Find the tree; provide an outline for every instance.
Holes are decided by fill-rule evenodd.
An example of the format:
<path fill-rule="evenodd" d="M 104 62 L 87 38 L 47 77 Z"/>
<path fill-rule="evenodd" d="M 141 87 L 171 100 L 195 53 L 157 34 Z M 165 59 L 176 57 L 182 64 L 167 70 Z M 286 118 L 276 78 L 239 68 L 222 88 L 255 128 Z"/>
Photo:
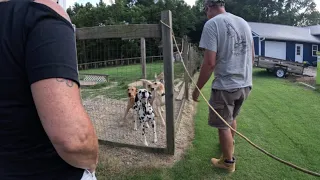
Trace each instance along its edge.
<path fill-rule="evenodd" d="M 115 0 L 112 5 L 107 5 L 101 0 L 95 6 L 90 3 L 84 5 L 76 3 L 72 7 L 67 9 L 67 11 L 71 18 L 73 23 L 79 28 L 81 27 L 100 26 L 122 24 L 126 23 L 131 24 L 138 24 L 142 23 L 153 24 L 159 24 L 161 16 L 161 11 L 166 10 L 171 10 L 172 14 L 173 30 L 176 37 L 181 37 L 187 34 L 190 38 L 192 43 L 198 43 L 200 40 L 203 27 L 207 19 L 205 14 L 203 11 L 203 0 L 197 0 L 194 6 L 192 8 L 182 0 Z M 316 5 L 313 0 L 226 0 L 226 10 L 231 13 L 239 16 L 248 21 L 257 22 L 274 23 L 278 24 L 302 26 L 316 25 L 320 23 L 320 12 L 316 10 Z M 137 42 L 127 42 L 127 44 L 120 44 L 126 42 L 119 40 L 120 46 L 123 47 L 135 47 Z M 91 42 L 93 46 L 96 42 Z"/>

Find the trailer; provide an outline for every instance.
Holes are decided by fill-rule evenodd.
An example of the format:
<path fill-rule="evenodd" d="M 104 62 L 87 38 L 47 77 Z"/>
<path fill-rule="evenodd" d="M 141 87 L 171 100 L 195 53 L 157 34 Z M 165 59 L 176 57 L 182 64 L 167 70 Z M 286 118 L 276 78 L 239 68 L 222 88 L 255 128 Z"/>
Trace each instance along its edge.
<path fill-rule="evenodd" d="M 303 63 L 296 62 L 285 60 L 270 57 L 260 56 L 255 56 L 254 66 L 257 67 L 266 69 L 269 72 L 274 73 L 276 77 L 281 78 L 283 78 L 289 74 L 303 75 L 304 71 L 304 67 L 305 67 Z"/>

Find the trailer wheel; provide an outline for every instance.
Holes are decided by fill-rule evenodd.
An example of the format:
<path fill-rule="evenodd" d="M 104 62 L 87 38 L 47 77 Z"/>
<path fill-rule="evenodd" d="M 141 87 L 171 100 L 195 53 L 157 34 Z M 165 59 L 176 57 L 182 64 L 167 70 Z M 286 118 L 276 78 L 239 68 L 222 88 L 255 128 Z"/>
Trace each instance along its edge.
<path fill-rule="evenodd" d="M 286 73 L 286 70 L 282 68 L 277 68 L 275 72 L 275 75 L 279 78 L 281 78 L 285 77 Z"/>

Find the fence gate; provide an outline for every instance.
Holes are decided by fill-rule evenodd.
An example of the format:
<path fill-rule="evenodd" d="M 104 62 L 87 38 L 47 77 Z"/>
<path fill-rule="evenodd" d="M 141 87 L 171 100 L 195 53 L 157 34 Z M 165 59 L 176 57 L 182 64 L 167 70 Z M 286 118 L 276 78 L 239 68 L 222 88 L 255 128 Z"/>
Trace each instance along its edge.
<path fill-rule="evenodd" d="M 84 105 L 94 124 L 99 140 L 100 144 L 109 144 L 117 146 L 136 148 L 154 152 L 174 154 L 175 144 L 175 124 L 182 107 L 182 102 L 176 100 L 179 93 L 173 89 L 175 88 L 181 91 L 182 87 L 177 88 L 184 80 L 184 71 L 181 62 L 173 60 L 172 23 L 172 18 L 171 11 L 162 11 L 160 20 L 164 23 L 154 24 L 144 24 L 118 25 L 99 27 L 95 27 L 77 28 L 76 32 L 77 48 L 78 66 L 81 82 L 95 82 L 102 85 L 89 88 L 81 88 Z M 147 133 L 149 146 L 144 146 L 142 142 L 141 128 L 134 132 L 133 127 L 132 109 L 130 110 L 126 118 L 123 118 L 128 104 L 128 95 L 131 86 L 139 88 L 147 88 L 146 84 L 141 84 L 140 79 L 154 80 L 156 75 L 160 74 L 162 71 L 164 75 L 165 95 L 165 107 L 162 113 L 165 119 L 166 125 L 162 126 L 160 116 L 156 116 L 158 141 L 157 143 L 152 143 L 152 127 L 149 128 Z"/>

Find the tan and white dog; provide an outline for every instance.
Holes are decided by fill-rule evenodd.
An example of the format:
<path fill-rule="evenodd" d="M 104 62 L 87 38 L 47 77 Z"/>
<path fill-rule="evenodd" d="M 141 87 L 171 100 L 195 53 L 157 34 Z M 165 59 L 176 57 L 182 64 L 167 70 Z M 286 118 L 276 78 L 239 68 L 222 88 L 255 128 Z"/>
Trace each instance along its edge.
<path fill-rule="evenodd" d="M 163 83 L 159 81 L 157 81 L 153 82 L 145 79 L 141 79 L 141 81 L 146 83 L 151 92 L 152 98 L 151 97 L 150 103 L 155 111 L 155 115 L 160 117 L 163 125 L 165 126 L 165 121 L 162 115 L 162 112 L 164 112 L 163 106 L 165 105 L 165 88 Z"/>
<path fill-rule="evenodd" d="M 135 103 L 135 99 L 138 91 L 136 87 L 132 86 L 129 86 L 127 90 L 128 96 L 127 108 L 124 115 L 123 120 L 125 120 L 129 111 L 132 107 L 132 110 Z"/>
<path fill-rule="evenodd" d="M 155 81 L 158 81 L 164 84 L 164 74 L 162 71 L 158 76 L 155 72 Z"/>

